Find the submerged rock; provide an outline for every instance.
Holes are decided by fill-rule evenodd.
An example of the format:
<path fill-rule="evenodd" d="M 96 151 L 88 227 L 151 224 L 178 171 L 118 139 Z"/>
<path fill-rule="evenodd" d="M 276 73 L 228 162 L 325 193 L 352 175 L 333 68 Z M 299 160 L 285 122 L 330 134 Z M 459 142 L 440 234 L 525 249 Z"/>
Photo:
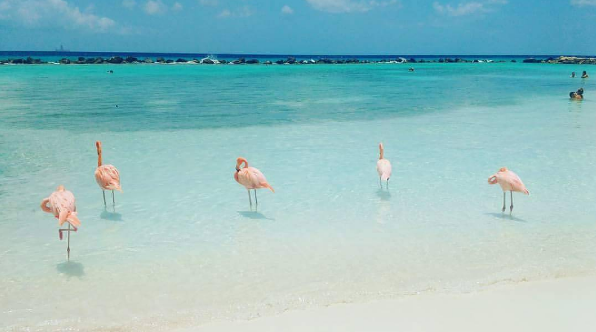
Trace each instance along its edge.
<path fill-rule="evenodd" d="M 114 56 L 116 57 L 113 57 L 108 60 L 107 59 L 108 63 L 115 64 L 119 64 L 123 63 L 124 59 L 119 56 Z"/>
<path fill-rule="evenodd" d="M 539 63 L 543 60 L 538 60 L 534 58 L 528 58 L 523 60 L 523 63 Z"/>

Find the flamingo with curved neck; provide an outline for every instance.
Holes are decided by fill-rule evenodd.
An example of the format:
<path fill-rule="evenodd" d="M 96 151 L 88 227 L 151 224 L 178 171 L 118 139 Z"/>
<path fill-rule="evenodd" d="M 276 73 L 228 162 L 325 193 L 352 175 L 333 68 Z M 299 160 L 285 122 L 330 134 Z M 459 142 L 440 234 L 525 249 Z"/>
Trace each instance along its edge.
<path fill-rule="evenodd" d="M 65 223 L 69 224 L 67 229 L 59 229 L 59 237 L 61 241 L 63 237 L 63 232 L 68 232 L 67 256 L 69 260 L 70 248 L 70 234 L 72 231 L 76 232 L 81 223 L 77 215 L 74 195 L 70 191 L 66 190 L 61 184 L 50 196 L 42 200 L 41 205 L 41 209 L 45 212 L 53 214 L 59 221 L 59 226 L 61 226 Z M 72 225 L 74 229 L 70 229 Z"/>
<path fill-rule="evenodd" d="M 242 185 L 248 190 L 249 203 L 252 210 L 252 201 L 250 193 L 250 190 L 254 190 L 255 201 L 255 205 L 258 206 L 257 192 L 255 190 L 265 188 L 272 190 L 270 191 L 275 192 L 271 185 L 267 181 L 265 177 L 261 171 L 254 167 L 250 167 L 247 160 L 243 157 L 239 157 L 236 164 L 234 178 L 238 183 Z"/>
<path fill-rule="evenodd" d="M 119 171 L 112 165 L 106 165 L 102 164 L 102 145 L 100 141 L 96 141 L 96 146 L 98 157 L 98 166 L 95 171 L 95 175 L 96 181 L 102 190 L 104 202 L 104 205 L 106 205 L 105 194 L 105 190 L 111 190 L 112 192 L 113 203 L 115 206 L 114 190 L 118 190 L 122 192 L 120 181 Z"/>
<path fill-rule="evenodd" d="M 520 192 L 529 195 L 529 192 L 523 183 L 518 175 L 504 167 L 501 167 L 498 172 L 492 175 L 488 178 L 488 182 L 490 185 L 499 184 L 503 192 L 503 203 L 502 212 L 506 211 L 506 192 L 509 191 L 510 193 L 510 213 L 512 213 L 513 207 L 513 192 Z"/>

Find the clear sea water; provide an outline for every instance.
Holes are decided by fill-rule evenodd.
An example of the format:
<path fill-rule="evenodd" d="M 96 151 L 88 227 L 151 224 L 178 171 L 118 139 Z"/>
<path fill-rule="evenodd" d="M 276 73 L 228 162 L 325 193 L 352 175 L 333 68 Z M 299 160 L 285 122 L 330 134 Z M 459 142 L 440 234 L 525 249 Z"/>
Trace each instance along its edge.
<path fill-rule="evenodd" d="M 583 66 L 508 63 L 478 64 L 415 64 L 416 72 L 408 72 L 409 65 L 222 66 L 160 65 L 0 66 L 0 331 L 169 331 L 221 320 L 246 319 L 295 309 L 430 293 L 476 292 L 500 283 L 513 283 L 596 273 L 596 82 L 568 77 L 571 71 L 593 70 Z M 71 261 L 66 261 L 66 242 L 58 240 L 57 221 L 38 206 L 60 183 L 75 194 L 82 227 L 71 237 Z M 235 159 L 242 155 L 265 174 L 277 192 L 259 191 L 259 212 L 250 212 L 246 190 L 233 180 Z M 124 193 L 116 193 L 116 206 L 105 208 L 93 174 L 97 160 L 94 141 L 102 140 L 104 162 L 119 167 Z M 532 195 L 516 194 L 513 215 L 501 214 L 502 190 L 487 184 L 487 178 L 505 165 L 521 176 Z M 380 189 L 375 168 L 380 140 L 394 171 L 388 190 Z M 568 100 L 568 92 L 584 86 L 586 99 L 580 102 Z"/>

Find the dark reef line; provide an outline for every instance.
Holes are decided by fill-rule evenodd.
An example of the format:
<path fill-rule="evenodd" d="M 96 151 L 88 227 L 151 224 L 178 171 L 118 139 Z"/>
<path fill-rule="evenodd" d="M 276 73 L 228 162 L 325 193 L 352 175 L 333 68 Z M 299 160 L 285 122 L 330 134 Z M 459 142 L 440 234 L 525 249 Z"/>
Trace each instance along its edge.
<path fill-rule="evenodd" d="M 327 58 L 304 60 L 298 60 L 294 57 L 290 57 L 274 61 L 261 61 L 258 59 L 251 59 L 239 58 L 235 60 L 219 60 L 209 57 L 201 59 L 193 59 L 189 60 L 181 58 L 175 60 L 159 57 L 154 60 L 151 58 L 140 59 L 132 56 L 125 57 L 115 56 L 110 58 L 96 57 L 80 57 L 76 60 L 72 60 L 67 58 L 63 58 L 56 62 L 49 62 L 36 58 L 29 57 L 0 60 L 0 65 L 9 64 L 137 64 L 144 63 L 171 64 L 176 63 L 199 64 L 263 64 L 267 65 L 278 64 L 356 64 L 379 63 L 477 63 L 486 62 L 493 63 L 518 62 L 514 59 L 509 61 L 501 59 L 499 60 L 492 60 L 476 59 L 472 60 L 459 58 L 442 58 L 430 60 L 421 59 L 417 60 L 413 58 L 407 59 L 403 58 L 374 60 L 361 60 L 356 58 L 348 59 L 337 59 Z M 523 60 L 523 63 L 541 63 L 564 64 L 596 64 L 596 58 L 571 57 L 561 56 L 556 58 L 550 57 L 546 59 L 542 59 L 528 58 Z"/>

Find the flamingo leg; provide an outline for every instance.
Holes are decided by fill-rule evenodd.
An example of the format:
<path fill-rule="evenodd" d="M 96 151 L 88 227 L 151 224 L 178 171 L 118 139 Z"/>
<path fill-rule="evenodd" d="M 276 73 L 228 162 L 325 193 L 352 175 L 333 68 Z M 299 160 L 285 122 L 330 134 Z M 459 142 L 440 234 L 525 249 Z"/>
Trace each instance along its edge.
<path fill-rule="evenodd" d="M 112 190 L 113 205 L 115 206 L 115 200 L 114 195 L 114 191 Z"/>
<path fill-rule="evenodd" d="M 504 212 L 506 208 L 506 205 L 505 207 L 506 203 L 505 204 L 506 196 L 506 192 L 503 192 L 503 203 L 502 212 Z"/>
<path fill-rule="evenodd" d="M 250 189 L 248 189 L 247 192 L 248 192 L 249 202 L 251 210 L 252 210 L 252 201 L 250 193 Z"/>
<path fill-rule="evenodd" d="M 510 209 L 510 214 L 512 213 L 513 207 L 513 193 L 514 192 L 510 191 L 511 202 Z"/>
<path fill-rule="evenodd" d="M 70 227 L 71 225 L 69 221 L 68 223 L 68 231 L 67 248 L 67 259 L 69 262 L 70 250 L 70 246 L 69 248 L 70 240 Z"/>
<path fill-rule="evenodd" d="M 105 190 L 102 190 L 104 205 L 104 206 L 108 205 L 106 203 L 105 194 Z"/>
<path fill-rule="evenodd" d="M 380 176 L 379 178 L 379 183 L 382 190 L 382 180 Z"/>
<path fill-rule="evenodd" d="M 255 197 L 255 202 L 256 202 L 255 206 L 258 206 L 257 192 L 256 188 L 254 191 Z"/>
<path fill-rule="evenodd" d="M 389 182 L 389 178 L 388 177 L 386 185 L 387 189 L 388 189 Z"/>

